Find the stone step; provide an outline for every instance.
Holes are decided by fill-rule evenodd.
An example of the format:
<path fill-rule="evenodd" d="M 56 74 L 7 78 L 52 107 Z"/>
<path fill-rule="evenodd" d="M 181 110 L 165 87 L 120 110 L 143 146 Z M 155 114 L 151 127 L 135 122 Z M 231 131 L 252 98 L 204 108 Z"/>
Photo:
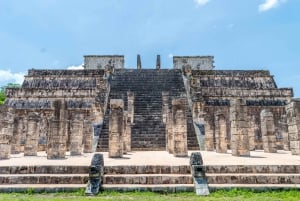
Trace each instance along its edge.
<path fill-rule="evenodd" d="M 4 174 L 0 175 L 0 185 L 7 184 L 86 184 L 88 180 L 88 174 L 12 174 L 6 175 L 8 174 Z"/>
<path fill-rule="evenodd" d="M 87 166 L 55 166 L 51 165 L 35 166 L 19 166 L 15 165 L 17 166 L 0 166 L 0 173 L 1 175 L 6 174 L 87 174 L 89 171 L 89 167 Z"/>
<path fill-rule="evenodd" d="M 300 184 L 300 174 L 259 174 L 255 173 L 249 174 L 250 173 L 247 173 L 243 174 L 206 174 L 208 184 Z"/>
<path fill-rule="evenodd" d="M 80 189 L 84 189 L 86 188 L 86 184 L 46 184 L 48 185 L 42 184 L 10 184 L 8 185 L 0 185 L 0 193 L 9 193 L 13 192 L 18 193 L 26 193 L 31 192 L 42 193 L 46 192 L 47 193 L 66 192 L 72 192 L 77 191 Z"/>
<path fill-rule="evenodd" d="M 194 190 L 194 185 L 192 184 L 161 184 L 149 185 L 145 185 L 139 184 L 141 185 L 135 184 L 120 184 L 116 185 L 112 184 L 104 184 L 103 186 L 103 190 L 108 191 L 116 191 L 120 192 L 135 191 L 143 191 L 162 192 L 168 192 L 172 193 L 181 192 L 193 192 Z"/>
<path fill-rule="evenodd" d="M 243 189 L 259 191 L 274 190 L 285 190 L 296 189 L 300 189 L 300 184 L 208 184 L 210 191 L 221 190 L 239 189 Z"/>
<path fill-rule="evenodd" d="M 105 166 L 104 169 L 104 174 L 110 175 L 131 174 L 179 174 L 186 174 L 190 175 L 190 166 L 186 165 L 171 166 L 161 165 L 147 165 L 135 166 L 129 165 L 127 166 Z"/>
<path fill-rule="evenodd" d="M 206 166 L 206 173 L 212 173 L 216 174 L 217 173 L 223 173 L 221 174 L 228 173 L 300 173 L 300 165 L 225 165 L 216 165 L 212 166 Z"/>
<path fill-rule="evenodd" d="M 131 175 L 133 174 L 127 175 L 124 174 L 120 175 L 104 175 L 104 179 L 103 183 L 106 184 L 191 184 L 193 183 L 193 179 L 191 175 L 183 174 L 182 175 L 176 174 L 178 175 L 170 174 L 141 174 Z"/>

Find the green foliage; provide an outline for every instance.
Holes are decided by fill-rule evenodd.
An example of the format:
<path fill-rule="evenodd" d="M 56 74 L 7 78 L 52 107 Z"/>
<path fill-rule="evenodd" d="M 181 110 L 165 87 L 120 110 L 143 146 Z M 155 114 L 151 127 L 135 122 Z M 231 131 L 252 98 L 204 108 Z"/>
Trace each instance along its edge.
<path fill-rule="evenodd" d="M 9 83 L 5 86 L 0 87 L 0 105 L 4 104 L 6 96 L 5 97 L 5 92 L 6 88 L 19 88 L 22 86 L 19 84 L 13 83 Z"/>

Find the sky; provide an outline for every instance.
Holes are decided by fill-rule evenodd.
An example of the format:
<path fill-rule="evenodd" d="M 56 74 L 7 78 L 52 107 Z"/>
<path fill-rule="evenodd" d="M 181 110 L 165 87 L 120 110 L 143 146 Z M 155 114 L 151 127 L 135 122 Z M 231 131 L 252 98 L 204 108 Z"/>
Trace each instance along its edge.
<path fill-rule="evenodd" d="M 215 57 L 215 70 L 270 70 L 280 88 L 290 87 L 294 89 L 295 97 L 300 97 L 300 4 L 300 0 L 150 0 L 8 0 L 0 0 L 0 87 L 10 82 L 21 83 L 28 70 L 32 68 L 39 69 L 62 69 L 75 68 L 83 64 L 83 55 L 119 54 L 125 56 L 125 67 L 136 68 L 136 55 L 141 54 L 143 68 L 154 68 L 157 54 L 161 54 L 162 68 L 172 68 L 172 56 L 201 56 L 211 55 Z"/>

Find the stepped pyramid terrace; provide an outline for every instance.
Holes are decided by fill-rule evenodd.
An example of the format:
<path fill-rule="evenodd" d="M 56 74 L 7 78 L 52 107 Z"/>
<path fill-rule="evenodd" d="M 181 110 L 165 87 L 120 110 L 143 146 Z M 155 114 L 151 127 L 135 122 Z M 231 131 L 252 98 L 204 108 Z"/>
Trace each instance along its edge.
<path fill-rule="evenodd" d="M 49 189 L 62 190 L 81 188 L 89 184 L 92 193 L 96 171 L 98 189 L 131 190 L 185 191 L 196 190 L 197 194 L 207 194 L 206 186 L 210 189 L 238 187 L 251 188 L 300 188 L 300 100 L 293 98 L 293 88 L 278 88 L 272 74 L 265 70 L 216 70 L 214 64 L 214 56 L 173 56 L 173 69 L 161 68 L 160 55 L 157 56 L 156 66 L 151 69 L 143 69 L 140 55 L 137 56 L 137 66 L 133 68 L 125 68 L 125 57 L 120 55 L 84 55 L 84 70 L 61 70 L 29 69 L 21 88 L 6 88 L 6 103 L 0 107 L 0 160 L 0 191 L 16 191 L 24 189 L 29 186 L 35 189 L 45 190 Z"/>

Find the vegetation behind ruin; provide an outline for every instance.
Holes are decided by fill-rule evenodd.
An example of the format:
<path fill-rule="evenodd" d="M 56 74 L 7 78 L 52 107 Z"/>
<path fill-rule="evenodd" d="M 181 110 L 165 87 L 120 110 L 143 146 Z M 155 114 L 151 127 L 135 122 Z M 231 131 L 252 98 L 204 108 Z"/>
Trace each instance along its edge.
<path fill-rule="evenodd" d="M 0 105 L 4 104 L 6 96 L 5 95 L 5 89 L 8 88 L 20 88 L 21 86 L 20 84 L 10 83 L 4 86 L 0 87 Z"/>

